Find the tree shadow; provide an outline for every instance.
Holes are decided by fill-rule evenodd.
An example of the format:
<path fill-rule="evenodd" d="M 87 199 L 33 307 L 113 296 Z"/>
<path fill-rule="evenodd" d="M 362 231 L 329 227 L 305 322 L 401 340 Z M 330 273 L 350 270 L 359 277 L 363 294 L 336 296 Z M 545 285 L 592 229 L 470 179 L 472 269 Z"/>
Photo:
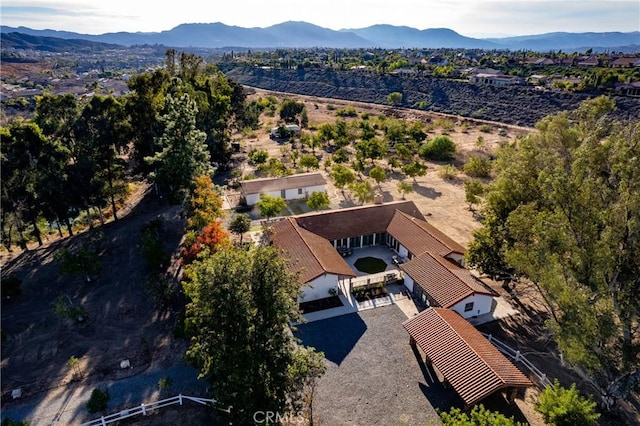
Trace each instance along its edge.
<path fill-rule="evenodd" d="M 415 183 L 413 185 L 413 191 L 418 194 L 425 197 L 432 199 L 436 199 L 442 195 L 442 193 L 435 190 L 433 188 L 420 186 L 419 184 Z"/>
<path fill-rule="evenodd" d="M 298 325 L 294 334 L 299 338 L 304 346 L 313 347 L 317 350 L 323 352 L 326 359 L 338 365 L 339 366 L 355 346 L 367 329 L 367 326 L 357 313 L 353 313 L 340 316 Z"/>

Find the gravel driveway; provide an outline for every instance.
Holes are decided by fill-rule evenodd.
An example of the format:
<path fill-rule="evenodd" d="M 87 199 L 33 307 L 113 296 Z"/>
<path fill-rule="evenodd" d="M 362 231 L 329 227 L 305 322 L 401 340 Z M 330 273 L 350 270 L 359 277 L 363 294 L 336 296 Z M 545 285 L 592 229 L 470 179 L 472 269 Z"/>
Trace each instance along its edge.
<path fill-rule="evenodd" d="M 402 311 L 394 305 L 383 307 L 300 325 L 296 334 L 306 346 L 312 346 L 325 353 L 327 372 L 318 382 L 313 404 L 315 425 L 388 425 L 419 426 L 441 424 L 434 407 L 446 409 L 461 403 L 453 391 L 444 389 L 437 380 L 434 373 L 410 347 L 408 335 L 401 324 L 406 318 Z"/>

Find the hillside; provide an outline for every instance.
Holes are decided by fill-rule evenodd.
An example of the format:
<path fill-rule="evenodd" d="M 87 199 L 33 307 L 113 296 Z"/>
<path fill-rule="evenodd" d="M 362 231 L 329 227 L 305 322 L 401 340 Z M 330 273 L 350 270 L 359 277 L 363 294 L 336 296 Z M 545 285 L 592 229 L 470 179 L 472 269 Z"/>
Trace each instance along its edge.
<path fill-rule="evenodd" d="M 572 109 L 589 96 L 581 94 L 565 92 L 538 91 L 525 87 L 499 87 L 488 85 L 478 85 L 465 82 L 423 77 L 404 78 L 399 76 L 328 70 L 304 72 L 244 67 L 231 69 L 227 72 L 227 76 L 244 85 L 275 91 L 380 104 L 388 104 L 387 97 L 390 92 L 403 92 L 403 105 L 408 107 L 424 101 L 426 109 L 433 111 L 521 126 L 530 127 L 546 115 L 560 111 Z M 631 98 L 615 97 L 618 118 L 640 117 L 640 103 Z"/>

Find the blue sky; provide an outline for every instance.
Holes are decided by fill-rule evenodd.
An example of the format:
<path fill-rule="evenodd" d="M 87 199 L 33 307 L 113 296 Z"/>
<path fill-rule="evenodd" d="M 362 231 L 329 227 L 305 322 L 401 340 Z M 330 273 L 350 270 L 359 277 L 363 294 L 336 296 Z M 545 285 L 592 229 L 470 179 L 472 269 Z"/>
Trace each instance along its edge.
<path fill-rule="evenodd" d="M 332 29 L 360 28 L 376 24 L 404 25 L 420 29 L 433 28 L 450 28 L 463 35 L 478 37 L 537 34 L 556 31 L 583 32 L 625 31 L 640 31 L 640 1 L 609 1 L 557 0 L 551 1 L 521 0 L 502 1 L 482 0 L 287 0 L 232 0 L 228 1 L 182 0 L 175 2 L 140 0 L 2 0 L 0 18 L 2 25 L 71 31 L 90 34 L 124 31 L 158 32 L 170 29 L 182 23 L 206 23 L 215 22 L 246 27 L 264 27 L 286 21 L 304 21 Z"/>

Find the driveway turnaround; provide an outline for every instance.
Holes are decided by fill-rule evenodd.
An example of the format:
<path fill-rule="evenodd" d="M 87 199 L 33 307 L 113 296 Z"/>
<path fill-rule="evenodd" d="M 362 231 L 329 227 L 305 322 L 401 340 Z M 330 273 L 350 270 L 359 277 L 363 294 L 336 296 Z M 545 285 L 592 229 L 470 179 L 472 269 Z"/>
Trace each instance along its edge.
<path fill-rule="evenodd" d="M 408 317 L 395 305 L 381 307 L 299 325 L 296 334 L 305 346 L 312 346 L 325 353 L 327 373 L 319 379 L 313 401 L 313 414 L 315 423 L 331 425 L 387 425 L 420 426 L 441 424 L 434 407 L 447 410 L 452 406 L 462 406 L 459 397 L 452 391 L 443 388 L 432 369 L 424 364 L 424 359 L 409 346 L 409 337 L 401 324 Z"/>

